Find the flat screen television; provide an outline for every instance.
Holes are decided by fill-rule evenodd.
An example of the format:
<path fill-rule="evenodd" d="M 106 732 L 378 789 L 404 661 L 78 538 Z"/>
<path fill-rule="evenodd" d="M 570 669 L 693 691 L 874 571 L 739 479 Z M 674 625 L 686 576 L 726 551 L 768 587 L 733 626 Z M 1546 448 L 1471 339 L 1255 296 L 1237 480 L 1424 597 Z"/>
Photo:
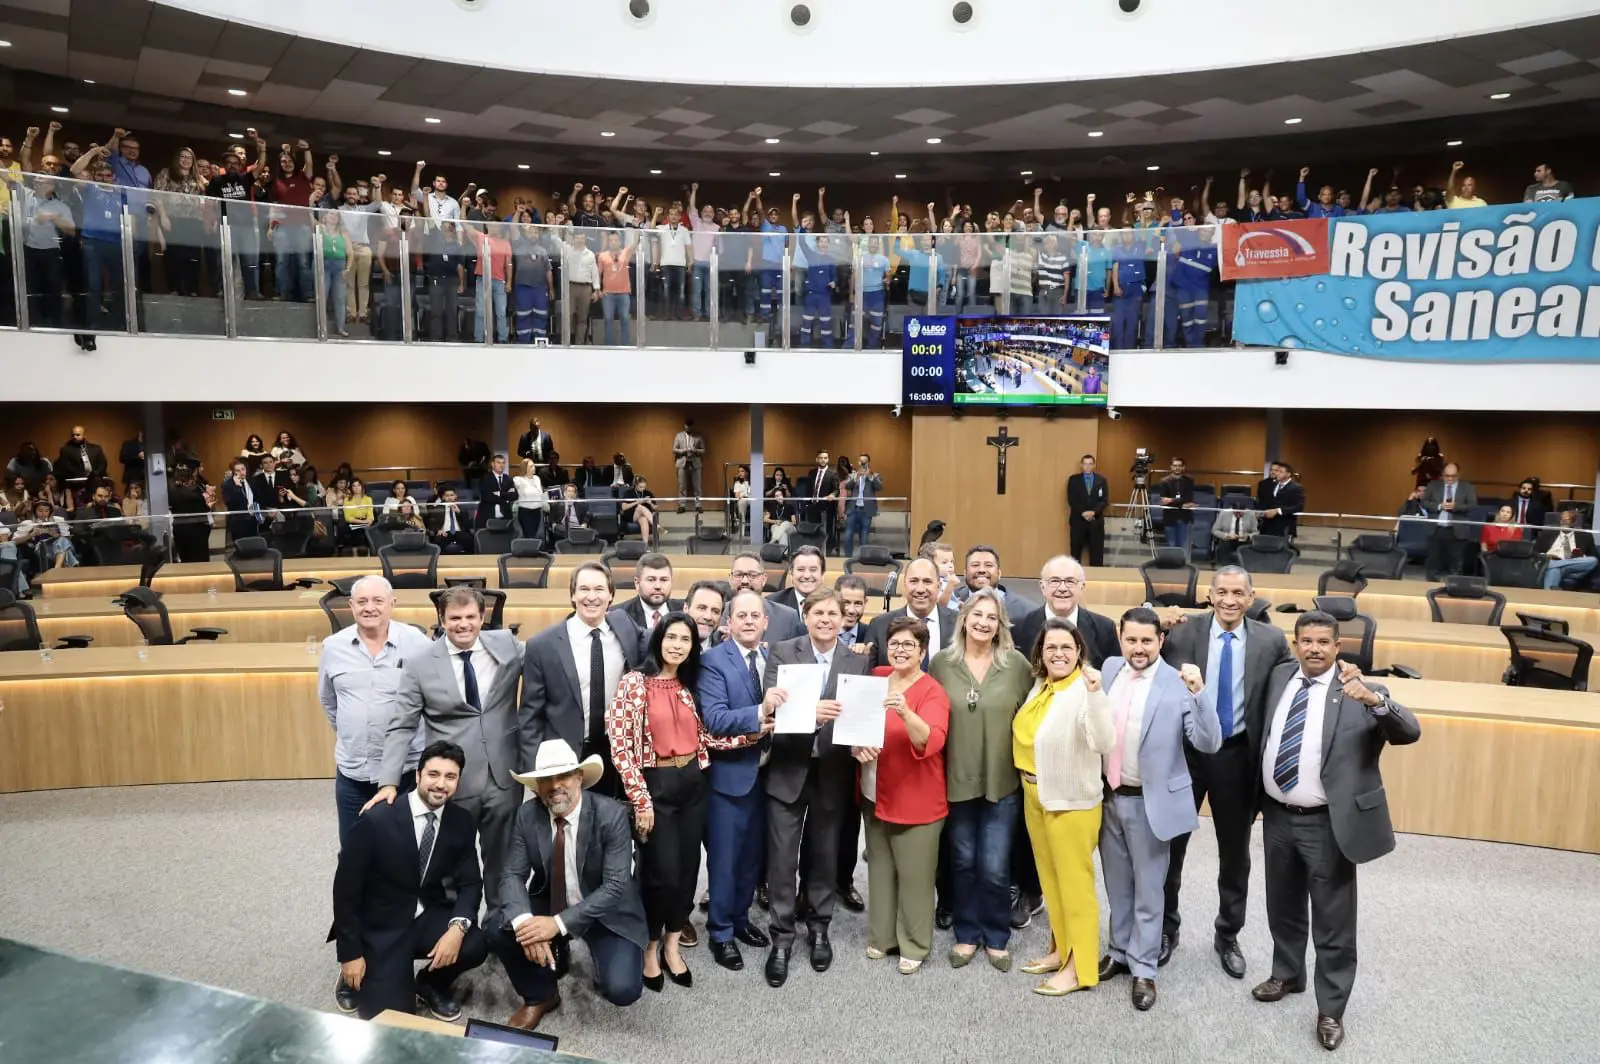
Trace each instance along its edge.
<path fill-rule="evenodd" d="M 1110 342 L 1108 318 L 1101 316 L 1044 316 L 1038 317 L 964 317 L 957 319 L 953 403 L 957 406 L 1004 406 L 1033 407 L 1106 405 Z"/>

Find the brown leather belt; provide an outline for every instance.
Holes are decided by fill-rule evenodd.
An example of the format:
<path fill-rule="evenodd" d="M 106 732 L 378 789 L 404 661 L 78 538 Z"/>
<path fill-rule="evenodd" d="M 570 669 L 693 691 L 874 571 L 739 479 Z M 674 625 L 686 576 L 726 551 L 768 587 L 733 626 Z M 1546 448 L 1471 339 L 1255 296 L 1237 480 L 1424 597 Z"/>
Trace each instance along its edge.
<path fill-rule="evenodd" d="M 654 768 L 674 768 L 683 767 L 697 760 L 697 754 L 686 754 L 667 758 L 657 757 Z"/>

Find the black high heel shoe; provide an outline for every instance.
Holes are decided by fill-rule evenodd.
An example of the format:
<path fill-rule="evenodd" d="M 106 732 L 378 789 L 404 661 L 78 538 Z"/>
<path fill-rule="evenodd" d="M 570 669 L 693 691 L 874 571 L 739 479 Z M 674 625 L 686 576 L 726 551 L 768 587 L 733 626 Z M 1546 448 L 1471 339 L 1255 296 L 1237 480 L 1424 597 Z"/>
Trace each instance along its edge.
<path fill-rule="evenodd" d="M 660 946 L 657 947 L 658 960 L 663 970 L 654 976 L 645 975 L 641 977 L 645 988 L 654 992 L 661 992 L 665 984 L 665 976 L 663 973 L 665 969 L 664 962 L 660 962 Z"/>
<path fill-rule="evenodd" d="M 686 988 L 692 987 L 693 983 L 692 972 L 685 963 L 684 970 L 680 973 L 672 971 L 666 962 L 663 948 L 661 963 L 666 976 L 676 985 Z"/>

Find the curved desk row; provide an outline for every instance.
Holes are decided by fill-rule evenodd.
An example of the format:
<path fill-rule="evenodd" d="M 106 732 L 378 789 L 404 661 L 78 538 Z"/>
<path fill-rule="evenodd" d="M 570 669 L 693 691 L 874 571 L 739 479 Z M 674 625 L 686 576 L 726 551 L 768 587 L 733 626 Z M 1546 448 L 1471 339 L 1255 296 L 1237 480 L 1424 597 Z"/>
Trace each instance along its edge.
<path fill-rule="evenodd" d="M 316 657 L 303 646 L 224 643 L 150 648 L 145 660 L 129 647 L 56 652 L 51 663 L 29 653 L 0 655 L 0 791 L 239 780 L 331 777 L 332 730 L 316 699 Z M 1424 734 L 1420 743 L 1387 752 L 1385 774 L 1396 825 L 1402 831 L 1600 852 L 1600 803 L 1583 798 L 1596 786 L 1596 765 L 1600 765 L 1600 694 L 1555 692 L 1436 680 L 1387 681 L 1394 696 L 1422 717 Z"/>

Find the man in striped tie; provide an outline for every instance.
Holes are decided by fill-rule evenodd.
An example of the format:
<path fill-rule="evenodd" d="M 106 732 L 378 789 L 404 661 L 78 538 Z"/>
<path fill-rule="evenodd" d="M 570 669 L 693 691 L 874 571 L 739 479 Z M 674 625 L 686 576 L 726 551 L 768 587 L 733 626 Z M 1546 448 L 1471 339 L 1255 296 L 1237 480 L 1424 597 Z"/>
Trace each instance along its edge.
<path fill-rule="evenodd" d="M 1356 962 L 1356 865 L 1389 853 L 1396 845 L 1378 764 L 1384 744 L 1410 744 L 1420 738 L 1419 722 L 1380 685 L 1364 683 L 1355 665 L 1338 662 L 1339 623 L 1327 613 L 1312 610 L 1296 619 L 1294 647 L 1298 662 L 1282 662 L 1272 673 L 1262 721 L 1253 721 L 1249 729 L 1263 776 L 1266 906 L 1274 948 L 1271 976 L 1251 991 L 1258 1001 L 1275 1002 L 1306 989 L 1305 949 L 1308 930 L 1316 950 L 1317 1037 L 1324 1049 L 1335 1050 L 1344 1039 L 1343 1016 L 1354 981 Z"/>

